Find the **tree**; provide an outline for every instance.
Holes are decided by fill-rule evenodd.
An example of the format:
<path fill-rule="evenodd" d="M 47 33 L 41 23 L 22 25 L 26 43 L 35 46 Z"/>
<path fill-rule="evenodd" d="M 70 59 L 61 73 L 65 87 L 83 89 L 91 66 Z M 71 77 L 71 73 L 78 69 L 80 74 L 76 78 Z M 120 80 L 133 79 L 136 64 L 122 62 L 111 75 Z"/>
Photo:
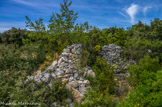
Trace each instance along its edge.
<path fill-rule="evenodd" d="M 74 29 L 74 24 L 75 20 L 79 17 L 77 17 L 78 13 L 74 13 L 74 11 L 73 10 L 69 10 L 70 5 L 71 7 L 72 1 L 70 1 L 69 4 L 67 0 L 63 0 L 63 4 L 61 3 L 60 2 L 61 10 L 60 8 L 61 13 L 60 14 L 58 13 L 52 13 L 50 20 L 49 19 L 50 24 L 48 26 L 50 30 L 48 31 L 51 33 L 69 33 L 72 29 L 73 27 Z"/>
<path fill-rule="evenodd" d="M 34 25 L 33 21 L 32 23 L 28 16 L 25 16 L 27 21 L 28 22 L 24 22 L 26 23 L 26 27 L 30 27 L 28 28 L 30 29 L 37 32 L 42 32 L 43 31 L 44 33 L 45 29 L 45 25 L 43 23 L 43 19 L 41 18 L 38 19 L 40 20 L 36 20 Z"/>
<path fill-rule="evenodd" d="M 23 44 L 22 41 L 24 38 L 28 38 L 27 37 L 25 33 L 28 31 L 26 29 L 22 29 L 18 28 L 19 29 L 12 27 L 11 29 L 2 33 L 0 39 L 0 43 L 12 44 L 16 44 L 20 46 L 24 45 Z"/>

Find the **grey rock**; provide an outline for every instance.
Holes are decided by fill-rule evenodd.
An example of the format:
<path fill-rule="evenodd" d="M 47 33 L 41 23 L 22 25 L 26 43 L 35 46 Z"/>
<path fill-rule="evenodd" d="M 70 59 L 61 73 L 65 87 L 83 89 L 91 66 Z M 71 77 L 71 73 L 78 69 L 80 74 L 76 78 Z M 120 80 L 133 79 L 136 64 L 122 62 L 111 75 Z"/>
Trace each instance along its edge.
<path fill-rule="evenodd" d="M 42 76 L 41 80 L 46 82 L 49 83 L 51 78 L 51 74 L 49 73 L 44 73 L 43 78 Z"/>
<path fill-rule="evenodd" d="M 86 77 L 87 73 L 88 72 L 84 72 L 83 77 Z"/>
<path fill-rule="evenodd" d="M 68 66 L 68 63 L 63 62 L 61 63 L 60 63 L 59 67 L 62 68 L 60 67 L 64 67 Z"/>
<path fill-rule="evenodd" d="M 76 80 L 79 76 L 79 74 L 77 73 L 76 74 L 75 72 L 74 77 Z"/>
<path fill-rule="evenodd" d="M 27 79 L 27 81 L 30 81 L 34 79 L 34 76 L 28 76 Z"/>
<path fill-rule="evenodd" d="M 58 72 L 62 74 L 65 72 L 61 69 L 59 67 L 58 69 L 57 67 L 56 72 Z"/>
<path fill-rule="evenodd" d="M 48 66 L 45 71 L 45 72 L 49 72 L 54 70 L 54 66 Z"/>
<path fill-rule="evenodd" d="M 52 73 L 51 74 L 52 78 L 56 79 L 56 74 Z"/>
<path fill-rule="evenodd" d="M 73 81 L 74 79 L 75 78 L 71 76 L 69 79 L 69 81 Z"/>
<path fill-rule="evenodd" d="M 86 94 L 88 90 L 87 89 L 86 87 L 82 86 L 79 87 L 79 92 L 84 95 L 85 94 Z"/>
<path fill-rule="evenodd" d="M 44 74 L 43 72 L 40 72 L 34 77 L 38 78 L 42 78 Z"/>
<path fill-rule="evenodd" d="M 152 53 L 152 50 L 148 49 L 148 53 Z"/>
<path fill-rule="evenodd" d="M 62 51 L 65 53 L 70 53 L 70 49 L 68 47 Z"/>
<path fill-rule="evenodd" d="M 75 80 L 70 82 L 66 85 L 69 85 L 70 87 L 75 88 L 79 87 L 79 85 L 78 81 Z"/>
<path fill-rule="evenodd" d="M 67 98 L 66 100 L 65 98 L 65 103 L 69 104 L 70 103 L 73 101 L 69 98 Z"/>
<path fill-rule="evenodd" d="M 78 83 L 81 84 L 84 82 L 80 80 L 79 79 Z"/>
<path fill-rule="evenodd" d="M 90 83 L 90 81 L 89 80 L 85 80 L 82 82 L 86 85 L 89 85 Z"/>
<path fill-rule="evenodd" d="M 65 70 L 65 73 L 69 74 L 73 73 L 73 69 L 69 69 Z"/>
<path fill-rule="evenodd" d="M 45 73 L 39 72 L 34 78 L 35 81 L 38 82 L 44 81 L 45 82 L 49 83 L 49 82 L 51 78 L 51 74 L 49 73 Z"/>
<path fill-rule="evenodd" d="M 57 102 L 53 102 L 52 104 L 54 107 L 58 106 Z"/>
<path fill-rule="evenodd" d="M 88 70 L 87 72 L 87 76 L 94 78 L 95 77 L 95 73 L 91 70 Z"/>
<path fill-rule="evenodd" d="M 58 67 L 63 60 L 62 59 L 62 56 L 58 61 Z"/>
<path fill-rule="evenodd" d="M 52 62 L 51 66 L 53 66 L 53 67 L 57 65 L 57 60 L 56 60 Z"/>
<path fill-rule="evenodd" d="M 69 106 L 70 107 L 74 107 L 74 103 L 70 103 Z"/>
<path fill-rule="evenodd" d="M 80 79 L 80 81 L 83 81 L 84 80 L 81 76 Z"/>

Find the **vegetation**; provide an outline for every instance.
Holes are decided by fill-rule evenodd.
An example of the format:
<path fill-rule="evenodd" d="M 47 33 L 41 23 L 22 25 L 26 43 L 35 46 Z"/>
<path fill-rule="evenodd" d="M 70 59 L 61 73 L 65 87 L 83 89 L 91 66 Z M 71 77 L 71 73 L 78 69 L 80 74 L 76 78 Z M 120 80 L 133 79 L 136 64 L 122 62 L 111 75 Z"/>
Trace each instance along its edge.
<path fill-rule="evenodd" d="M 133 87 L 133 89 L 131 93 L 130 91 L 128 98 L 123 101 L 119 103 L 119 107 L 122 106 L 132 107 L 133 106 L 141 106 L 143 107 L 148 106 L 153 107 L 151 106 L 158 107 L 162 105 L 160 98 L 161 100 L 162 98 L 162 78 L 162 70 L 160 70 L 160 67 L 158 58 L 153 58 L 153 59 L 148 56 L 143 57 L 145 58 L 140 59 L 139 64 L 140 65 L 136 65 L 130 66 L 129 70 L 130 74 L 130 82 Z"/>
<path fill-rule="evenodd" d="M 79 43 L 83 44 L 83 54 L 81 62 L 82 66 L 91 66 L 96 75 L 96 78 L 88 78 L 91 84 L 91 88 L 89 92 L 85 95 L 85 102 L 81 104 L 76 104 L 76 106 L 87 107 L 95 107 L 100 106 L 105 107 L 109 106 L 112 107 L 116 106 L 121 107 L 135 107 L 133 106 L 142 107 L 149 106 L 158 107 L 162 106 L 162 101 L 161 103 L 162 95 L 162 26 L 162 20 L 158 19 L 153 20 L 150 25 L 143 24 L 141 21 L 126 30 L 122 28 L 111 27 L 106 29 L 101 30 L 93 26 L 89 26 L 88 22 L 81 24 L 75 24 L 75 20 L 77 19 L 77 14 L 72 10 L 68 10 L 72 2 L 67 2 L 67 0 L 63 0 L 63 3 L 60 4 L 61 8 L 61 13 L 52 13 L 51 17 L 49 21 L 48 30 L 43 23 L 43 19 L 41 18 L 33 23 L 30 18 L 26 16 L 27 21 L 26 24 L 31 30 L 29 31 L 22 29 L 13 28 L 7 31 L 0 34 L 0 79 L 1 77 L 0 86 L 0 101 L 9 102 L 16 102 L 20 101 L 25 102 L 36 102 L 40 104 L 40 106 L 45 106 L 49 107 L 53 102 L 64 104 L 64 99 L 68 97 L 72 98 L 71 93 L 65 89 L 65 85 L 59 81 L 54 81 L 52 87 L 50 87 L 45 83 L 35 83 L 34 81 L 30 81 L 24 84 L 24 82 L 28 76 L 33 74 L 43 62 L 47 60 L 46 57 L 47 55 L 53 57 L 54 54 L 60 54 L 65 47 L 74 43 Z M 111 43 L 121 46 L 124 50 L 123 57 L 135 60 L 137 64 L 128 67 L 128 71 L 130 75 L 128 79 L 129 83 L 132 87 L 132 91 L 129 94 L 127 98 L 121 101 L 115 100 L 116 98 L 114 88 L 116 86 L 111 65 L 108 65 L 105 59 L 100 58 L 98 54 L 101 46 L 110 44 Z"/>

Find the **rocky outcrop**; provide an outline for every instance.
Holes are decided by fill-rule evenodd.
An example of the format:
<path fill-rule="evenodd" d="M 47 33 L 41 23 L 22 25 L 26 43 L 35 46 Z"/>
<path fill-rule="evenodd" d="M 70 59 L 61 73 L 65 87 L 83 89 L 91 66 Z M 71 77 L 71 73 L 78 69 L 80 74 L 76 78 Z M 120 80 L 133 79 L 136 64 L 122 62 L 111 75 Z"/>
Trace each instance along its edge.
<path fill-rule="evenodd" d="M 28 80 L 33 80 L 37 82 L 41 82 L 44 81 L 48 83 L 50 86 L 50 81 L 52 78 L 55 79 L 61 78 L 62 79 L 62 83 L 64 83 L 66 84 L 66 88 L 72 91 L 73 95 L 74 95 L 74 99 L 78 102 L 80 102 L 85 93 L 88 91 L 88 87 L 90 83 L 89 81 L 84 79 L 84 77 L 88 76 L 95 77 L 95 74 L 90 67 L 88 67 L 84 68 L 84 72 L 82 76 L 81 73 L 82 72 L 79 68 L 80 60 L 82 53 L 82 51 L 81 44 L 74 44 L 70 46 L 67 46 L 67 48 L 63 50 L 62 54 L 60 55 L 58 60 L 53 61 L 51 65 L 47 67 L 45 71 L 43 72 L 39 72 L 34 76 L 32 76 L 28 77 Z M 68 101 L 70 101 L 69 99 Z"/>
<path fill-rule="evenodd" d="M 123 70 L 126 69 L 127 65 L 134 64 L 135 64 L 135 61 L 131 60 L 127 61 L 121 57 L 121 55 L 123 51 L 123 49 L 121 47 L 114 44 L 111 44 L 107 45 L 103 45 L 105 46 L 101 47 L 101 50 L 99 54 L 101 57 L 105 58 L 109 65 L 110 64 L 114 66 L 113 72 L 114 70 L 114 73 L 119 73 Z"/>

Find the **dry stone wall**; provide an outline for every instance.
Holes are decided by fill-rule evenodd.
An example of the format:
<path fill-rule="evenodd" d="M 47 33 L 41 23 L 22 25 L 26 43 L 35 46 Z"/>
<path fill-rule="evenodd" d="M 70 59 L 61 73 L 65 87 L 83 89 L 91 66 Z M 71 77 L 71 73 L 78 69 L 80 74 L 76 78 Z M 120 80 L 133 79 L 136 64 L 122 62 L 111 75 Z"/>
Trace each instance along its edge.
<path fill-rule="evenodd" d="M 114 73 L 119 73 L 123 70 L 126 69 L 127 65 L 133 64 L 137 63 L 136 62 L 132 60 L 126 61 L 126 59 L 122 58 L 121 53 L 122 55 L 123 49 L 121 47 L 114 44 L 111 44 L 107 45 L 103 45 L 105 46 L 101 47 L 101 50 L 99 54 L 100 56 L 106 59 L 107 63 L 112 65 L 116 67 L 113 69 Z"/>
<path fill-rule="evenodd" d="M 32 76 L 28 77 L 27 81 L 29 80 L 33 80 L 37 82 L 41 82 L 44 81 L 51 85 L 50 81 L 53 77 L 54 79 L 61 78 L 62 80 L 62 82 L 66 84 L 66 88 L 72 91 L 73 95 L 74 95 L 74 99 L 78 102 L 80 102 L 85 93 L 88 91 L 88 87 L 90 83 L 89 81 L 84 79 L 85 76 L 90 76 L 95 77 L 95 74 L 90 67 L 88 67 L 84 68 L 84 73 L 82 73 L 84 75 L 81 75 L 81 72 L 82 72 L 79 68 L 80 60 L 82 53 L 82 45 L 80 44 L 74 44 L 70 46 L 67 46 L 67 48 L 63 50 L 62 54 L 60 55 L 58 60 L 53 61 L 51 65 L 47 67 L 45 71 L 43 72 L 39 72 L 34 76 Z M 72 100 L 67 100 L 70 101 Z"/>

